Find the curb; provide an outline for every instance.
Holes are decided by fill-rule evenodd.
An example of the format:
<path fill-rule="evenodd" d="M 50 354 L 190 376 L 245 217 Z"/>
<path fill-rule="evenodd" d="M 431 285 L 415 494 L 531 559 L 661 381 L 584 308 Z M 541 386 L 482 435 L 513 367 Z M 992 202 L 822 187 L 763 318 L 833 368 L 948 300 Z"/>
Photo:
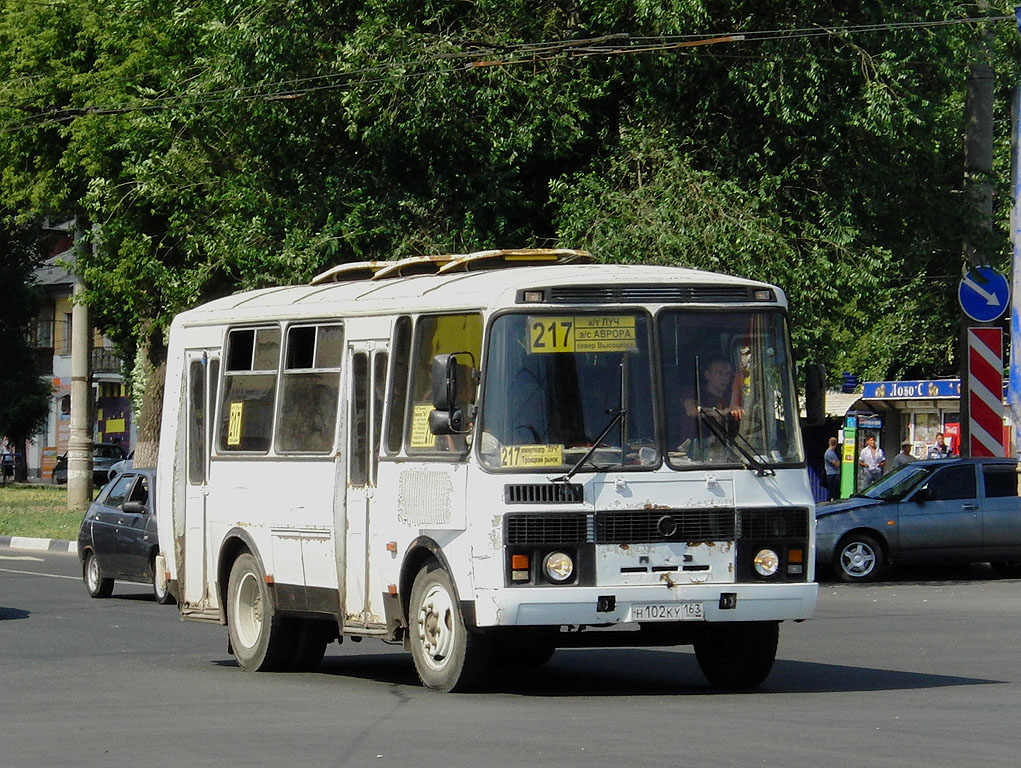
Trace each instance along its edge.
<path fill-rule="evenodd" d="M 78 550 L 77 542 L 59 540 L 11 536 L 0 536 L 0 547 L 5 547 L 13 549 L 75 553 L 76 554 Z"/>

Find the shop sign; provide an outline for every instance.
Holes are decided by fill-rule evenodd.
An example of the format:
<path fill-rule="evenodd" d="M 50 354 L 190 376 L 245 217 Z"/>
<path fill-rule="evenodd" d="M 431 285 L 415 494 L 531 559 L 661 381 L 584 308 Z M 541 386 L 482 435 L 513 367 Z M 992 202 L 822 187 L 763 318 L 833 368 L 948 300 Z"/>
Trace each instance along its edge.
<path fill-rule="evenodd" d="M 960 379 L 955 379 L 941 380 L 868 382 L 863 384 L 863 399 L 918 399 L 951 398 L 960 397 Z"/>

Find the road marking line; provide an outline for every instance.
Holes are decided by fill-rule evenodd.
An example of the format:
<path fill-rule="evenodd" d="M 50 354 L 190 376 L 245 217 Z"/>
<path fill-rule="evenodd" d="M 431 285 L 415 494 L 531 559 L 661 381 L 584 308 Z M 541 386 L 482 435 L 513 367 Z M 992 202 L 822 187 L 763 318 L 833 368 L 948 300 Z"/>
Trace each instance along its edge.
<path fill-rule="evenodd" d="M 43 562 L 43 558 L 41 558 L 30 556 L 6 556 L 0 555 L 0 560 L 28 561 Z"/>
<path fill-rule="evenodd" d="M 16 570 L 14 569 L 0 568 L 0 572 L 47 577 L 62 579 L 68 579 L 78 581 L 81 577 L 42 573 L 30 571 Z"/>

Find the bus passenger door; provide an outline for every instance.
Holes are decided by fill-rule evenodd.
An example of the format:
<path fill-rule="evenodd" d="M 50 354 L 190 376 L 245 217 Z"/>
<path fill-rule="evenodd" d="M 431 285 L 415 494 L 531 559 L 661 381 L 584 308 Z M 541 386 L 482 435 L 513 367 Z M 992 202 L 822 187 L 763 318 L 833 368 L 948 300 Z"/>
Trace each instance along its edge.
<path fill-rule="evenodd" d="M 364 627 L 385 626 L 378 584 L 373 584 L 370 551 L 374 529 L 372 517 L 382 421 L 383 394 L 385 390 L 387 362 L 387 343 L 382 341 L 354 342 L 349 347 L 350 388 L 348 393 L 347 444 L 348 477 L 346 507 L 346 594 L 344 624 Z"/>
<path fill-rule="evenodd" d="M 189 351 L 187 355 L 187 432 L 185 465 L 187 469 L 185 480 L 184 551 L 178 555 L 180 587 L 186 605 L 200 606 L 208 599 L 207 582 L 207 564 L 206 511 L 211 438 L 219 368 L 219 354 L 206 351 Z"/>

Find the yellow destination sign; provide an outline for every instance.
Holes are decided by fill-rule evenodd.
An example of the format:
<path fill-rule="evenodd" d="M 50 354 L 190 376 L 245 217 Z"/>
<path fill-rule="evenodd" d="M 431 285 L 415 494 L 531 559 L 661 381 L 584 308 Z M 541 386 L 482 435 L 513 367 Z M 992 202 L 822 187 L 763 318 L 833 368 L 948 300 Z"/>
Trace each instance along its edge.
<path fill-rule="evenodd" d="M 552 317 L 536 316 L 528 318 L 529 334 L 529 352 L 534 353 L 562 353 L 623 352 L 635 349 L 637 345 L 636 318 L 632 315 L 581 315 L 572 317 Z"/>
<path fill-rule="evenodd" d="M 241 438 L 242 419 L 244 404 L 243 402 L 230 402 L 227 442 L 227 446 L 240 446 Z"/>
<path fill-rule="evenodd" d="M 427 404 L 419 404 L 414 406 L 413 410 L 411 431 L 410 438 L 410 447 L 415 448 L 432 448 L 435 446 L 436 438 L 429 429 L 429 414 L 433 409 L 431 405 Z"/>
<path fill-rule="evenodd" d="M 501 466 L 506 467 L 554 467 L 563 465 L 563 445 L 507 445 L 500 448 Z"/>

